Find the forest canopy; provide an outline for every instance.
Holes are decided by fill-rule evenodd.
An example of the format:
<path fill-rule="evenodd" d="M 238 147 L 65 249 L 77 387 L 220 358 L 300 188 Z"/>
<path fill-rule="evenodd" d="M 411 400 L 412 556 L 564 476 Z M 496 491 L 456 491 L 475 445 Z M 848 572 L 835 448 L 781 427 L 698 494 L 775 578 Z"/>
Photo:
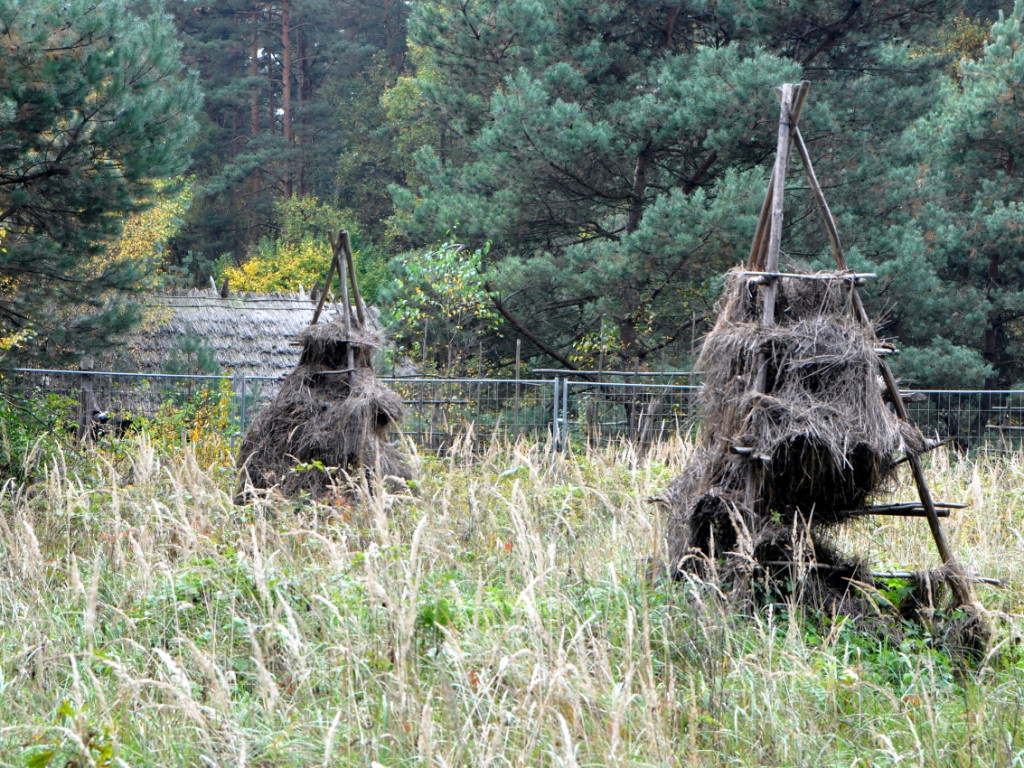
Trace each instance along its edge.
<path fill-rule="evenodd" d="M 156 269 L 166 284 L 208 286 L 211 278 L 284 289 L 311 288 L 323 246 L 317 224 L 296 232 L 293 212 L 314 210 L 359 236 L 359 267 L 403 348 L 424 364 L 450 370 L 497 371 L 514 359 L 515 343 L 538 365 L 685 369 L 711 318 L 723 271 L 745 258 L 773 157 L 777 105 L 772 88 L 787 80 L 813 83 L 802 129 L 855 267 L 879 274 L 866 299 L 904 352 L 897 364 L 906 382 L 922 387 L 1011 386 L 1024 383 L 1020 162 L 1021 2 L 794 0 L 785 4 L 654 0 L 353 0 L 344 4 L 310 0 L 167 2 L 163 10 L 126 2 L 63 3 L 60 25 L 32 25 L 56 6 L 47 0 L 0 4 L 5 27 L 3 120 L 5 257 L 4 334 L 29 333 L 78 349 L 29 310 L 64 300 L 55 286 L 74 285 L 76 298 L 110 310 L 112 295 L 130 297 Z M 110 259 L 108 245 L 126 216 L 161 198 L 183 200 L 180 186 L 163 181 L 155 198 L 148 187 L 185 171 L 189 202 L 163 246 L 147 258 Z M 827 243 L 808 192 L 796 176 L 787 192 L 784 260 L 804 268 L 828 265 Z M 473 255 L 456 304 L 477 309 L 445 337 L 446 317 L 430 317 L 432 263 L 452 254 Z M 100 339 L 130 317 L 88 311 L 78 327 L 83 337 Z M 61 152 L 51 136 L 75 137 L 83 152 Z M 60 154 L 40 167 L 32 164 L 40 151 Z M 417 328 L 435 328 L 436 338 L 417 339 Z"/>
<path fill-rule="evenodd" d="M 193 133 L 199 98 L 196 80 L 183 72 L 176 31 L 169 18 L 151 7 L 136 13 L 129 2 L 69 0 L 58 4 L 41 0 L 0 0 L 0 225 L 3 231 L 3 249 L 0 253 L 0 335 L 8 346 L 25 346 L 52 356 L 93 347 L 126 328 L 135 315 L 128 302 L 154 267 L 146 258 L 122 255 L 110 248 L 120 233 L 124 218 L 147 207 L 160 180 L 172 177 L 187 167 L 187 145 Z"/>

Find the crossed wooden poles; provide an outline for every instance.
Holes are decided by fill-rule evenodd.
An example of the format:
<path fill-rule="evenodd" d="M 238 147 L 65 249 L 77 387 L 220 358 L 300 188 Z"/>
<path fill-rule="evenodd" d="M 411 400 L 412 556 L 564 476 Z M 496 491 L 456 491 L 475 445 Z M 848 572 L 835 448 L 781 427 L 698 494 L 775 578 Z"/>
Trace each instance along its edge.
<path fill-rule="evenodd" d="M 352 304 L 355 303 L 357 328 L 362 331 L 366 323 L 366 309 L 360 294 L 355 268 L 350 236 L 347 230 L 340 230 L 336 236 L 328 231 L 328 238 L 331 246 L 332 254 L 330 263 L 319 300 L 310 325 L 317 325 L 336 270 L 341 284 L 344 330 L 345 336 L 349 343 L 347 350 L 347 371 L 350 381 L 355 370 L 352 340 Z M 345 267 L 341 265 L 344 257 Z"/>
<path fill-rule="evenodd" d="M 783 218 L 783 199 L 786 173 L 791 153 L 794 148 L 800 156 L 805 174 L 825 224 L 838 272 L 828 278 L 850 281 L 853 314 L 863 326 L 872 327 L 857 290 L 858 280 L 849 270 L 834 219 L 813 169 L 812 163 L 798 125 L 810 84 L 804 81 L 798 84 L 785 84 L 776 90 L 781 107 L 775 163 L 753 240 L 748 261 L 748 270 L 762 277 L 766 287 L 762 293 L 762 324 L 766 327 L 773 325 L 779 277 L 788 276 L 778 272 Z M 910 466 L 920 499 L 920 508 L 928 523 L 955 597 L 960 605 L 971 605 L 974 601 L 968 578 L 954 557 L 939 520 L 940 514 L 930 492 L 919 455 L 908 450 L 905 459 Z M 884 357 L 878 356 L 878 368 L 900 421 L 909 422 L 909 416 L 890 367 Z M 759 485 L 757 462 L 751 462 L 747 488 L 751 503 Z M 753 387 L 760 392 L 765 388 L 767 367 L 761 359 Z"/>

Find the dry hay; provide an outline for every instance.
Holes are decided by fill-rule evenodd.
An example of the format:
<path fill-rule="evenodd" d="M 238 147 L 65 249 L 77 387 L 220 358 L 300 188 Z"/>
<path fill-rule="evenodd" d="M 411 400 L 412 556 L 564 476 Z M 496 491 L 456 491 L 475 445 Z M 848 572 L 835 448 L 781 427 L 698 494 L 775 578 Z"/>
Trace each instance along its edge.
<path fill-rule="evenodd" d="M 298 336 L 303 351 L 296 369 L 285 378 L 275 399 L 262 410 L 247 433 L 239 453 L 238 466 L 242 473 L 242 499 L 249 489 L 277 489 L 290 498 L 304 492 L 317 499 L 334 492 L 346 474 L 359 470 L 373 471 L 384 477 L 411 478 L 410 470 L 388 437 L 393 428 L 402 422 L 404 411 L 400 398 L 377 379 L 372 368 L 372 354 L 384 341 L 382 333 L 375 326 L 345 332 L 340 320 L 311 326 Z M 348 351 L 351 346 L 355 371 L 348 373 Z"/>
<path fill-rule="evenodd" d="M 716 324 L 704 342 L 698 365 L 703 374 L 701 446 L 691 463 L 670 486 L 666 497 L 671 509 L 668 542 L 673 571 L 713 571 L 729 585 L 749 593 L 755 584 L 802 569 L 814 603 L 843 603 L 852 581 L 868 581 L 866 566 L 858 560 L 842 556 L 830 545 L 825 527 L 844 520 L 894 477 L 894 454 L 903 447 L 919 452 L 924 442 L 918 431 L 899 421 L 883 402 L 874 332 L 857 321 L 851 310 L 851 288 L 846 280 L 779 277 L 774 325 L 762 324 L 762 291 L 757 278 L 736 269 L 729 273 Z M 765 372 L 759 389 L 758 370 Z"/>

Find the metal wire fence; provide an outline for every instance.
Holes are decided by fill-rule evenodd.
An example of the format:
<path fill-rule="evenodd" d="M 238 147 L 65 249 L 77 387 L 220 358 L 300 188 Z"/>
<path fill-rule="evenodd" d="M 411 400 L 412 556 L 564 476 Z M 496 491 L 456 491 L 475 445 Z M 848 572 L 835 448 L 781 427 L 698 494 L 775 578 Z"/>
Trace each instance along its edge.
<path fill-rule="evenodd" d="M 560 371 L 533 372 L 551 376 L 525 379 L 466 379 L 381 377 L 400 396 L 407 411 L 402 431 L 423 448 L 442 449 L 467 438 L 479 446 L 497 437 L 523 437 L 552 443 L 557 448 L 600 444 L 625 439 L 643 447 L 669 436 L 692 433 L 698 424 L 700 386 L 691 373 L 639 375 L 606 373 L 599 377 L 569 376 Z M 233 439 L 245 433 L 262 407 L 276 395 L 281 379 L 250 376 L 198 376 L 19 368 L 2 379 L 6 395 L 36 410 L 40 419 L 74 418 L 83 386 L 87 380 L 98 408 L 136 418 L 186 411 L 215 397 L 229 405 L 228 429 Z M 946 439 L 959 451 L 985 446 L 997 450 L 1019 450 L 1024 444 L 1024 391 L 905 391 L 909 415 L 928 437 Z"/>

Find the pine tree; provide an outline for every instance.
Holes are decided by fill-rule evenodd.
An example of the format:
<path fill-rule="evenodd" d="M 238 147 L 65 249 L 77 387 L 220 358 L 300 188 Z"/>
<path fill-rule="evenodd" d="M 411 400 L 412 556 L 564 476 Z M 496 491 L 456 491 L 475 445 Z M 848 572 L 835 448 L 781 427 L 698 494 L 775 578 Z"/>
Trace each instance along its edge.
<path fill-rule="evenodd" d="M 590 362 L 594 350 L 617 353 L 623 366 L 644 365 L 669 350 L 677 360 L 687 354 L 694 317 L 710 315 L 714 277 L 745 257 L 774 152 L 777 106 L 771 89 L 784 81 L 811 79 L 813 100 L 801 123 L 846 231 L 856 232 L 871 203 L 869 191 L 881 179 L 903 127 L 925 111 L 935 95 L 943 59 L 918 55 L 961 4 L 902 0 L 886 3 L 805 1 L 688 3 L 572 0 L 444 0 L 416 5 L 409 35 L 427 54 L 419 89 L 439 118 L 438 143 L 418 153 L 417 177 L 426 181 L 415 189 L 395 190 L 396 224 L 413 243 L 437 242 L 449 232 L 473 248 L 491 240 L 489 278 L 506 311 L 564 363 Z M 812 261 L 826 250 L 825 234 L 810 215 L 811 198 L 793 183 L 785 250 L 794 259 Z"/>
<path fill-rule="evenodd" d="M 123 216 L 140 210 L 154 183 L 181 170 L 187 160 L 186 145 L 192 134 L 193 112 L 200 104 L 193 79 L 183 74 L 171 23 L 157 12 L 136 16 L 122 0 L 93 1 L 0 0 L 0 225 L 7 231 L 0 257 L 0 336 L 33 334 L 49 354 L 76 351 L 102 342 L 132 318 L 132 310 L 120 300 L 136 286 L 148 265 L 139 259 L 107 257 L 103 248 L 117 236 Z"/>
<path fill-rule="evenodd" d="M 892 308 L 892 329 L 907 345 L 901 360 L 901 372 L 921 387 L 1019 387 L 1024 380 L 1024 115 L 1020 106 L 1024 97 L 1024 1 L 1017 0 L 1011 15 L 995 23 L 981 57 L 962 61 L 956 78 L 948 78 L 936 107 L 907 132 L 908 164 L 894 172 L 896 189 L 913 190 L 901 198 L 905 214 L 887 233 L 886 248 L 875 255 L 882 278 L 882 296 Z"/>
<path fill-rule="evenodd" d="M 267 0 L 257 3 L 234 0 L 214 0 L 200 6 L 190 3 L 171 3 L 190 60 L 200 72 L 207 93 L 204 127 L 196 152 L 197 195 L 187 230 L 176 242 L 179 256 L 187 251 L 205 251 L 210 261 L 228 253 L 239 265 L 263 238 L 274 235 L 275 204 L 290 197 L 310 196 L 356 212 L 368 233 L 391 211 L 380 204 L 387 183 L 401 177 L 391 173 L 375 180 L 377 168 L 386 164 L 382 144 L 372 137 L 381 124 L 377 102 L 385 86 L 404 65 L 406 4 L 389 0 L 356 0 L 348 4 L 326 0 Z"/>

